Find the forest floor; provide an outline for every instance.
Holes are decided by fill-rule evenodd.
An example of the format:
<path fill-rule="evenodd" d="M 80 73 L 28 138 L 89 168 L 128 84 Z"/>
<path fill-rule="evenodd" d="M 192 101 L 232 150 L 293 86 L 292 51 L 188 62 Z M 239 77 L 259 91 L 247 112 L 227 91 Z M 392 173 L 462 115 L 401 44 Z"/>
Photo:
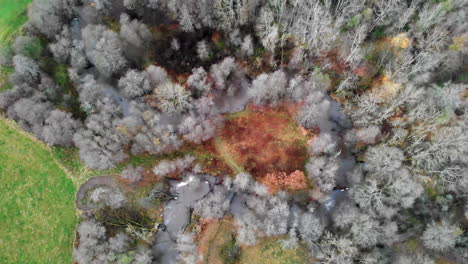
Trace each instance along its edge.
<path fill-rule="evenodd" d="M 240 254 L 237 260 L 223 254 L 223 249 L 231 244 L 235 235 L 235 224 L 232 217 L 225 217 L 220 220 L 210 223 L 202 233 L 199 239 L 200 243 L 199 251 L 203 259 L 203 264 L 224 264 L 228 263 L 245 264 L 261 264 L 265 263 L 272 264 L 305 264 L 314 263 L 313 259 L 302 245 L 299 245 L 297 249 L 282 249 L 281 240 L 287 237 L 272 237 L 260 240 L 257 244 L 250 246 L 240 245 Z"/>
<path fill-rule="evenodd" d="M 272 237 L 266 238 L 260 241 L 256 244 L 252 246 L 241 246 L 241 253 L 240 258 L 238 264 L 262 264 L 266 263 L 271 264 L 310 264 L 315 262 L 311 257 L 305 247 L 299 245 L 297 249 L 284 249 L 281 244 L 281 240 L 288 238 L 285 236 L 281 237 Z"/>

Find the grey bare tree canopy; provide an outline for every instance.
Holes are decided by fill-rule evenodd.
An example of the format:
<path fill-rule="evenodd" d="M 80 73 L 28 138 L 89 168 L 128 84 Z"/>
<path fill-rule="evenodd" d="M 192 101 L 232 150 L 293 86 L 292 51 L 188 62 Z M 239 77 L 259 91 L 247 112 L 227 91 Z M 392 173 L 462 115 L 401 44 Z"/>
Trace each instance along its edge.
<path fill-rule="evenodd" d="M 459 0 L 162 0 L 33 0 L 28 10 L 29 19 L 20 35 L 9 45 L 0 46 L 0 64 L 12 70 L 8 80 L 12 87 L 0 93 L 0 107 L 3 114 L 49 145 L 77 149 L 81 161 L 90 169 L 118 171 L 115 181 L 98 186 L 87 193 L 89 211 L 84 214 L 77 228 L 79 240 L 74 251 L 75 262 L 82 263 L 200 263 L 204 256 L 200 240 L 204 224 L 233 219 L 232 261 L 237 261 L 245 247 L 263 242 L 266 237 L 277 238 L 284 249 L 305 248 L 318 263 L 342 264 L 439 263 L 468 263 L 468 158 L 466 58 L 468 38 L 467 1 Z M 303 160 L 298 170 L 273 171 L 286 158 L 262 146 L 255 149 L 244 137 L 247 130 L 256 144 L 271 144 L 291 158 Z M 272 109 L 285 124 L 263 125 L 262 121 Z M 152 156 L 157 163 L 139 165 L 134 162 Z M 155 219 L 153 208 L 161 209 L 165 219 Z M 282 131 L 276 139 L 270 130 Z M 285 141 L 299 147 L 289 149 Z M 227 147 L 222 143 L 238 140 Z M 294 133 L 283 132 L 294 127 Z M 293 186 L 306 186 L 297 191 Z M 259 162 L 267 159 L 263 168 Z"/>

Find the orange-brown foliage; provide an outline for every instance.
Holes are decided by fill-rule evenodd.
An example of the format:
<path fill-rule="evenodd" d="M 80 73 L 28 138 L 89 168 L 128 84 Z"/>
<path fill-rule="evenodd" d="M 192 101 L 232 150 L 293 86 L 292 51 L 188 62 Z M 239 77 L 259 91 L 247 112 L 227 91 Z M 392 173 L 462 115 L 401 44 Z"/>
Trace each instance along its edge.
<path fill-rule="evenodd" d="M 199 241 L 198 246 L 198 251 L 200 256 L 204 256 L 208 250 L 212 237 L 219 225 L 219 221 L 212 219 L 200 218 L 202 219 L 199 219 L 196 226 L 195 227 L 195 240 Z M 199 263 L 204 263 L 201 261 L 199 261 Z"/>
<path fill-rule="evenodd" d="M 200 218 L 195 228 L 195 232 L 197 237 L 199 237 L 203 236 L 203 234 L 208 228 L 210 226 L 217 221 L 213 220 L 215 219 L 209 218 Z"/>
<path fill-rule="evenodd" d="M 305 161 L 307 157 L 306 142 L 308 137 L 302 135 L 298 126 L 291 116 L 291 109 L 295 108 L 284 105 L 274 108 L 249 105 L 246 112 L 241 114 L 237 117 L 226 120 L 221 136 L 226 145 L 226 149 L 236 162 L 240 165 L 248 172 L 257 178 L 262 178 L 271 173 L 283 172 L 289 174 L 297 170 L 302 170 Z"/>
<path fill-rule="evenodd" d="M 217 31 L 213 33 L 212 38 L 211 38 L 214 44 L 217 45 L 221 42 L 223 37 L 222 38 L 222 34 L 218 31 Z"/>
<path fill-rule="evenodd" d="M 158 176 L 152 173 L 152 171 L 150 168 L 146 168 L 144 172 L 143 173 L 142 178 L 139 182 L 135 183 L 132 182 L 126 179 L 119 177 L 114 178 L 121 184 L 120 186 L 126 190 L 131 192 L 143 187 L 150 186 L 161 180 L 162 179 Z"/>
<path fill-rule="evenodd" d="M 261 181 L 267 188 L 270 193 L 275 193 L 277 192 L 284 187 L 284 178 L 286 177 L 286 173 L 282 172 L 275 172 L 271 173 L 267 173 L 265 177 L 261 179 Z"/>
<path fill-rule="evenodd" d="M 288 175 L 283 172 L 279 172 L 269 173 L 260 181 L 265 185 L 266 185 L 270 193 L 275 193 L 279 191 L 279 190 L 294 191 L 304 190 L 308 187 L 306 178 L 304 172 L 297 170 L 292 173 Z"/>
<path fill-rule="evenodd" d="M 358 76 L 363 78 L 364 79 L 370 79 L 374 75 L 376 70 L 375 70 L 373 66 L 368 63 L 365 62 L 361 64 L 353 70 L 351 72 Z"/>
<path fill-rule="evenodd" d="M 210 140 L 201 144 L 201 147 L 196 150 L 198 158 L 197 162 L 198 161 L 201 166 L 201 172 L 215 176 L 219 176 L 230 175 L 235 174 L 230 167 L 226 165 L 224 161 L 218 157 L 218 154 L 214 144 L 213 140 Z"/>
<path fill-rule="evenodd" d="M 287 176 L 284 180 L 284 185 L 287 190 L 296 191 L 308 188 L 307 187 L 307 182 L 305 174 L 301 171 L 297 170 Z"/>
<path fill-rule="evenodd" d="M 338 53 L 338 51 L 334 50 L 326 52 L 325 52 L 320 56 L 319 60 L 322 62 L 326 62 L 330 63 L 331 67 L 330 69 L 340 75 L 349 70 L 349 66 L 341 59 Z"/>
<path fill-rule="evenodd" d="M 399 90 L 401 86 L 397 83 L 392 80 L 388 75 L 384 74 L 384 75 L 374 79 L 372 83 L 372 87 L 370 91 L 368 91 L 376 95 L 377 97 L 382 98 L 389 97 L 395 94 Z"/>
<path fill-rule="evenodd" d="M 139 187 L 151 185 L 160 180 L 160 177 L 154 174 L 150 168 L 146 169 L 145 168 L 142 179 L 139 183 Z"/>
<path fill-rule="evenodd" d="M 197 262 L 199 263 L 220 264 L 224 263 L 219 250 L 221 245 L 230 240 L 235 233 L 232 216 L 228 216 L 218 220 L 204 219 L 200 219 L 198 224 L 203 226 L 202 231 L 196 234 L 196 239 L 198 242 L 198 248 L 199 256 L 201 256 L 201 261 Z"/>

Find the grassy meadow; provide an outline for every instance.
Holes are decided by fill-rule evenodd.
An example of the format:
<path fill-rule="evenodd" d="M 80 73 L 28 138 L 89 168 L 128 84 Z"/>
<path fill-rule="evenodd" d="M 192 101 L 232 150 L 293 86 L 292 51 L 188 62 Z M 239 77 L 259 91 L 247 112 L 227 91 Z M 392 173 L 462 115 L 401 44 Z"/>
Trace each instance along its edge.
<path fill-rule="evenodd" d="M 27 21 L 26 11 L 26 7 L 32 0 L 0 0 L 0 43 L 7 41 L 12 38 L 12 36 L 16 34 L 17 30 Z"/>
<path fill-rule="evenodd" d="M 74 199 L 75 187 L 72 182 L 61 169 L 46 146 L 24 133 L 11 121 L 0 118 L 0 125 L 0 194 L 0 249 L 0 263 L 72 263 L 72 247 L 76 222 Z"/>

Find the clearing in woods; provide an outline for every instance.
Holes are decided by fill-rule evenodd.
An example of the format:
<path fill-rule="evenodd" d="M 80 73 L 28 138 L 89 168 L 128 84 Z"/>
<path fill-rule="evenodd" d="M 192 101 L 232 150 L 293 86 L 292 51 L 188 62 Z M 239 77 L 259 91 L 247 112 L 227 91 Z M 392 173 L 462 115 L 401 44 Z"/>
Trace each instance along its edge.
<path fill-rule="evenodd" d="M 215 145 L 218 152 L 225 162 L 236 172 L 244 170 L 257 178 L 263 178 L 266 174 L 282 172 L 289 174 L 297 170 L 302 171 L 307 158 L 307 142 L 310 138 L 310 133 L 300 128 L 296 122 L 292 117 L 295 113 L 295 106 L 286 104 L 274 108 L 249 105 L 245 111 L 233 114 L 227 117 L 220 135 L 215 140 Z"/>

